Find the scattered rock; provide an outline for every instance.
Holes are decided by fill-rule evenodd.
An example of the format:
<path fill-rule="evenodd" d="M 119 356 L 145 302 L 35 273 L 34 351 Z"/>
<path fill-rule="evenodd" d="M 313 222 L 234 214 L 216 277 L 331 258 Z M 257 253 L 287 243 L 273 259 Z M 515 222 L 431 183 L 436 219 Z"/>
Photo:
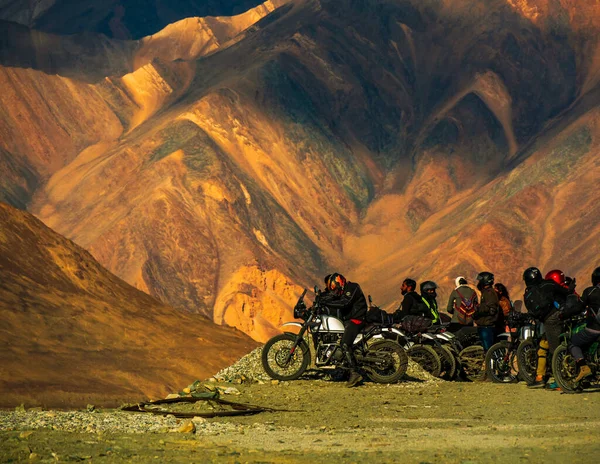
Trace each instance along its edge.
<path fill-rule="evenodd" d="M 191 392 L 191 389 L 188 387 L 187 387 L 183 389 L 183 393 L 188 394 L 192 393 Z"/>
<path fill-rule="evenodd" d="M 93 412 L 95 410 L 95 406 L 91 404 L 87 404 L 86 409 L 89 412 Z"/>
<path fill-rule="evenodd" d="M 237 388 L 233 387 L 217 387 L 217 390 L 221 393 L 227 395 L 241 395 L 241 393 Z"/>
<path fill-rule="evenodd" d="M 15 408 L 15 412 L 23 413 L 27 412 L 26 411 L 24 404 L 22 402 L 22 404 L 16 407 Z"/>
<path fill-rule="evenodd" d="M 271 383 L 273 385 L 278 385 L 280 383 L 279 380 L 272 380 Z"/>
<path fill-rule="evenodd" d="M 196 429 L 196 427 L 193 420 L 190 420 L 186 421 L 180 426 L 172 430 L 172 432 L 179 433 L 195 433 Z"/>
<path fill-rule="evenodd" d="M 179 394 L 171 393 L 166 396 L 166 399 L 172 399 L 179 398 L 180 396 Z"/>
<path fill-rule="evenodd" d="M 32 435 L 33 433 L 33 431 L 24 431 L 19 434 L 20 439 L 21 438 L 23 438 L 25 439 Z"/>

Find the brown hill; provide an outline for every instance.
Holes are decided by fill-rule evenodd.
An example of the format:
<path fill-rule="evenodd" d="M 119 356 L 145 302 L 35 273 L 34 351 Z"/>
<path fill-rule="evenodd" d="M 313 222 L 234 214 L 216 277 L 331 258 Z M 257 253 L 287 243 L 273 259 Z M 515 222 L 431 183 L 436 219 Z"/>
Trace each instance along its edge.
<path fill-rule="evenodd" d="M 429 278 L 444 284 L 443 299 L 457 273 L 473 277 L 478 270 L 492 270 L 518 294 L 522 269 L 535 263 L 545 268 L 561 266 L 584 282 L 597 259 L 592 242 L 600 230 L 595 213 L 598 141 L 600 11 L 597 2 L 489 0 L 467 1 L 303 1 L 287 3 L 252 25 L 268 8 L 230 20 L 183 20 L 142 41 L 135 53 L 136 71 L 92 84 L 7 66 L 9 97 L 0 96 L 7 135 L 0 139 L 3 161 L 10 169 L 1 192 L 11 203 L 25 205 L 49 225 L 87 249 L 107 268 L 135 286 L 180 309 L 205 314 L 217 322 L 235 326 L 261 341 L 271 335 L 286 317 L 301 287 L 321 281 L 321 276 L 335 268 L 358 282 L 382 304 L 395 305 L 403 277 Z M 35 87 L 57 89 L 39 96 L 26 89 Z"/>
<path fill-rule="evenodd" d="M 206 378 L 252 349 L 256 344 L 240 332 L 216 325 L 203 317 L 174 310 L 117 278 L 97 263 L 88 252 L 48 228 L 30 214 L 0 203 L 0 316 L 3 322 L 0 334 L 0 391 L 2 395 L 0 406 L 13 406 L 21 402 L 54 406 L 83 406 L 87 403 L 114 405 L 124 401 L 138 401 L 147 397 L 162 398 L 166 393 L 177 391 L 197 378 Z"/>

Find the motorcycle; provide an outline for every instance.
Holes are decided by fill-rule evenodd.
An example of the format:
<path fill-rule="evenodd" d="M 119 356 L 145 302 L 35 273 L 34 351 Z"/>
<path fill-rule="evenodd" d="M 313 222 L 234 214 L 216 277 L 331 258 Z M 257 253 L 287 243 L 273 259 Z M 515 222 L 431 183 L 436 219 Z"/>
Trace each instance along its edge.
<path fill-rule="evenodd" d="M 532 338 L 535 330 L 534 323 L 531 317 L 527 314 L 522 313 L 512 310 L 508 317 L 508 326 L 510 329 L 510 339 L 501 341 L 495 344 L 488 350 L 485 361 L 488 374 L 494 382 L 501 383 L 512 383 L 524 378 L 524 374 L 519 370 L 517 358 L 518 349 L 521 343 Z"/>
<path fill-rule="evenodd" d="M 309 343 L 312 342 L 314 353 L 314 365 L 317 370 L 328 369 L 348 368 L 341 344 L 345 326 L 340 319 L 331 315 L 325 304 L 321 303 L 321 292 L 315 285 L 314 292 L 316 296 L 312 305 L 308 309 L 303 301 L 308 290 L 305 289 L 294 308 L 294 317 L 304 322 L 286 322 L 282 327 L 295 327 L 299 329 L 298 333 L 285 332 L 270 339 L 264 346 L 261 359 L 263 367 L 269 376 L 274 379 L 284 381 L 297 379 L 305 373 L 311 363 L 311 351 Z M 371 380 L 377 383 L 394 383 L 399 381 L 406 372 L 408 365 L 408 354 L 398 343 L 385 338 L 383 333 L 392 333 L 398 330 L 383 324 L 369 324 L 357 335 L 352 348 L 358 369 Z"/>
<path fill-rule="evenodd" d="M 555 379 L 561 389 L 566 392 L 580 392 L 589 384 L 597 384 L 600 380 L 600 343 L 597 341 L 593 343 L 583 352 L 586 363 L 592 371 L 592 375 L 580 382 L 575 381 L 578 371 L 576 363 L 568 348 L 572 335 L 585 328 L 585 315 L 573 318 L 566 323 L 567 331 L 560 336 L 563 340 L 561 344 L 556 350 L 552 359 L 552 371 Z"/>

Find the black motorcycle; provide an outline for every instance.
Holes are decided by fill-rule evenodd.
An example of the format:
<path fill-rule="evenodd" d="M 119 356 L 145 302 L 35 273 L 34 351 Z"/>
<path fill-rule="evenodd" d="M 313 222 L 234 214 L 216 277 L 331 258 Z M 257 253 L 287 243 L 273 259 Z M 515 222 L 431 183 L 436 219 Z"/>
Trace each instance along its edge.
<path fill-rule="evenodd" d="M 274 336 L 265 344 L 262 354 L 262 365 L 269 376 L 278 380 L 295 380 L 302 376 L 311 365 L 311 343 L 314 351 L 314 367 L 319 370 L 326 369 L 349 368 L 346 363 L 341 341 L 344 331 L 344 325 L 340 319 L 331 315 L 327 307 L 321 303 L 321 292 L 316 286 L 314 290 L 316 297 L 311 307 L 306 307 L 304 300 L 307 290 L 302 293 L 294 309 L 294 317 L 304 322 L 289 322 L 282 325 L 299 327 L 298 334 L 287 332 Z M 397 330 L 382 324 L 373 323 L 366 325 L 356 338 L 352 347 L 358 369 L 371 380 L 378 383 L 394 383 L 401 379 L 408 367 L 408 357 L 406 352 L 397 342 L 385 339 L 384 334 Z"/>

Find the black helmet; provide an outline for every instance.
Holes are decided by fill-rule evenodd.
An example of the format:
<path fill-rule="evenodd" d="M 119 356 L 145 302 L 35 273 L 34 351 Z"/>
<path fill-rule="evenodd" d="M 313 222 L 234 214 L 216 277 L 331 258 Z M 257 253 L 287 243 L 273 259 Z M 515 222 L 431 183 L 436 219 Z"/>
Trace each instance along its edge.
<path fill-rule="evenodd" d="M 538 268 L 534 267 L 529 267 L 531 268 L 526 269 L 523 274 L 523 279 L 525 282 L 527 286 L 533 285 L 541 282 L 542 280 L 542 274 L 540 270 Z"/>
<path fill-rule="evenodd" d="M 592 283 L 593 285 L 597 285 L 600 284 L 600 267 L 597 267 L 593 272 L 591 277 Z"/>
<path fill-rule="evenodd" d="M 485 287 L 490 286 L 494 284 L 494 274 L 493 274 L 489 272 L 485 271 L 479 273 L 476 278 L 478 282 L 477 286 L 480 287 Z"/>
<path fill-rule="evenodd" d="M 420 287 L 421 293 L 428 291 L 435 291 L 438 287 L 436 283 L 432 281 L 425 281 L 420 284 Z"/>

